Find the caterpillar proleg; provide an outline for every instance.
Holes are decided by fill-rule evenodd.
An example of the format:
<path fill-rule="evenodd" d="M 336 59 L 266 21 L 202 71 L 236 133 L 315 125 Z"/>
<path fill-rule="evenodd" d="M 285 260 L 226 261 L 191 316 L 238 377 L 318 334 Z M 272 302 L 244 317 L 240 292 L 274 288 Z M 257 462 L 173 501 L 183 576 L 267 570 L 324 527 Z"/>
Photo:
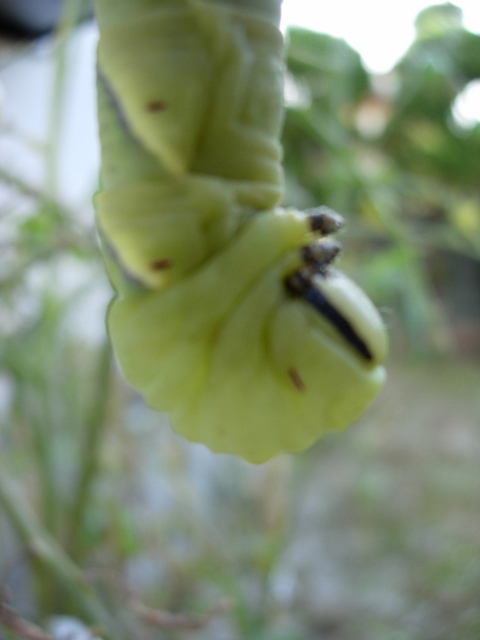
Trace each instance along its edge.
<path fill-rule="evenodd" d="M 169 413 L 173 428 L 187 439 L 205 444 L 215 451 L 233 453 L 258 464 L 281 452 L 303 450 L 328 431 L 343 428 L 358 418 L 383 385 L 386 334 L 381 318 L 370 300 L 353 282 L 331 265 L 339 249 L 329 236 L 343 225 L 338 215 L 324 208 L 304 212 L 279 207 L 283 191 L 280 137 L 283 107 L 283 40 L 279 30 L 280 0 L 95 0 L 100 34 L 98 53 L 98 95 L 102 166 L 102 190 L 96 197 L 97 221 L 107 267 L 116 294 L 108 313 L 109 332 L 124 374 L 151 407 Z"/>

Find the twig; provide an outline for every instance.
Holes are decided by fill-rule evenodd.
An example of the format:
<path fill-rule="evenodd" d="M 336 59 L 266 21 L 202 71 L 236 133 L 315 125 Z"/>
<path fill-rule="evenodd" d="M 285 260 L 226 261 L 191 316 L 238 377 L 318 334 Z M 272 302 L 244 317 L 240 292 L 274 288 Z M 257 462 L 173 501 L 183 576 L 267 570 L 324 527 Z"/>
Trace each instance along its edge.
<path fill-rule="evenodd" d="M 214 617 L 231 609 L 232 605 L 231 600 L 222 600 L 213 607 L 206 614 L 188 614 L 184 613 L 176 614 L 163 610 L 152 609 L 135 600 L 131 600 L 129 604 L 130 609 L 144 622 L 153 626 L 163 629 L 192 630 L 198 630 L 203 628 L 209 624 Z"/>
<path fill-rule="evenodd" d="M 39 627 L 23 619 L 6 601 L 6 597 L 4 589 L 0 589 L 0 625 L 11 631 L 16 635 L 27 640 L 55 640 L 52 636 L 44 631 Z"/>
<path fill-rule="evenodd" d="M 1 168 L 0 171 L 0 179 L 8 185 L 20 192 L 24 195 L 37 199 L 44 199 L 44 194 L 40 190 L 24 181 L 23 179 Z"/>
<path fill-rule="evenodd" d="M 49 146 L 46 161 L 46 175 L 47 193 L 50 199 L 55 199 L 57 190 L 59 150 L 62 132 L 65 84 L 67 77 L 67 47 L 74 27 L 79 17 L 83 0 L 68 0 L 62 4 L 62 10 L 55 35 L 56 43 L 56 49 L 54 79 L 54 84 L 52 92 L 52 105 L 50 113 L 49 132 L 48 136 Z"/>
<path fill-rule="evenodd" d="M 113 569 L 108 569 L 104 567 L 92 567 L 87 569 L 83 572 L 86 580 L 91 584 L 100 583 L 105 585 L 124 599 L 130 600 L 134 599 L 138 594 L 138 590 L 133 587 L 128 585 L 123 582 L 121 576 Z"/>
<path fill-rule="evenodd" d="M 90 495 L 91 488 L 98 469 L 99 453 L 105 426 L 105 417 L 109 395 L 108 391 L 112 365 L 112 354 L 110 345 L 107 339 L 100 352 L 95 388 L 95 395 L 86 427 L 86 434 L 81 459 L 82 466 L 75 495 L 68 529 L 69 551 L 72 558 L 77 561 L 82 555 L 81 535 L 84 517 Z"/>
<path fill-rule="evenodd" d="M 0 507 L 5 511 L 10 523 L 23 543 L 37 562 L 67 591 L 71 594 L 80 612 L 91 622 L 102 627 L 107 632 L 117 640 L 126 637 L 103 605 L 92 587 L 85 578 L 82 572 L 58 544 L 54 538 L 44 529 L 28 506 L 12 481 L 3 469 L 4 465 L 0 463 Z"/>
<path fill-rule="evenodd" d="M 0 291 L 3 291 L 13 287 L 25 276 L 25 272 L 31 267 L 37 263 L 42 262 L 46 262 L 58 253 L 70 247 L 62 242 L 62 244 L 55 244 L 41 249 L 30 255 L 18 265 L 8 274 L 0 279 Z M 77 247 L 79 245 L 72 242 L 71 248 Z"/>
<path fill-rule="evenodd" d="M 63 205 L 56 200 L 50 197 L 40 189 L 26 182 L 22 178 L 11 173 L 3 168 L 0 168 L 0 180 L 17 191 L 18 192 L 27 197 L 33 198 L 52 208 L 61 219 L 69 221 L 70 225 L 74 218 L 69 210 Z"/>
<path fill-rule="evenodd" d="M 144 622 L 153 626 L 163 629 L 196 630 L 206 627 L 214 617 L 230 610 L 234 602 L 229 598 L 225 598 L 219 601 L 204 614 L 173 613 L 166 610 L 149 608 L 139 601 L 137 591 L 133 588 L 124 584 L 118 574 L 114 571 L 96 568 L 83 572 L 86 579 L 93 582 L 102 578 L 114 590 L 126 600 L 127 608 Z"/>

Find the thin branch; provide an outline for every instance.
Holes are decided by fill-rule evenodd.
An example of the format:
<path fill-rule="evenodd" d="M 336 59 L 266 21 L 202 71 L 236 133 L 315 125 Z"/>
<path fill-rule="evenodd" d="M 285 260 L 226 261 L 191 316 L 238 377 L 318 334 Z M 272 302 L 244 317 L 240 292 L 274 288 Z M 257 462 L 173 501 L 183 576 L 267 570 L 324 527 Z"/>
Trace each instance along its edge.
<path fill-rule="evenodd" d="M 8 274 L 4 277 L 0 279 L 0 291 L 4 291 L 14 287 L 24 277 L 27 270 L 38 262 L 45 262 L 54 257 L 57 253 L 65 251 L 66 246 L 62 241 L 62 244 L 56 244 L 40 249 L 29 256 L 18 265 Z M 72 243 L 72 248 L 79 245 L 73 244 Z"/>
<path fill-rule="evenodd" d="M 44 199 L 44 194 L 40 190 L 24 181 L 23 179 L 1 168 L 0 171 L 0 179 L 8 185 L 14 188 L 21 193 L 26 196 L 32 197 L 38 199 Z"/>
<path fill-rule="evenodd" d="M 190 630 L 198 630 L 207 626 L 213 618 L 231 609 L 232 605 L 232 601 L 227 599 L 221 601 L 204 614 L 191 614 L 183 613 L 175 614 L 165 610 L 159 610 L 150 608 L 135 600 L 131 600 L 128 607 L 144 622 L 155 627 L 163 629 Z"/>
<path fill-rule="evenodd" d="M 118 640 L 125 637 L 121 630 L 106 610 L 92 587 L 85 578 L 81 570 L 77 567 L 52 536 L 44 529 L 20 494 L 10 477 L 4 472 L 4 465 L 0 465 L 0 506 L 5 512 L 11 525 L 22 542 L 27 548 L 33 557 L 64 589 L 70 593 L 80 612 L 93 624 L 98 625 Z"/>
<path fill-rule="evenodd" d="M 84 575 L 89 582 L 103 581 L 114 591 L 118 593 L 126 603 L 126 608 L 136 615 L 140 620 L 147 624 L 161 629 L 182 630 L 199 630 L 208 625 L 214 617 L 229 611 L 234 606 L 231 598 L 225 598 L 219 601 L 204 614 L 176 613 L 161 609 L 156 609 L 145 606 L 140 600 L 137 590 L 123 583 L 121 577 L 114 571 L 103 568 L 94 568 L 85 571 Z"/>
<path fill-rule="evenodd" d="M 7 603 L 5 593 L 3 589 L 0 589 L 0 625 L 12 632 L 17 636 L 26 640 L 54 640 L 54 638 L 39 627 L 23 619 L 16 611 L 16 610 Z"/>
<path fill-rule="evenodd" d="M 82 468 L 81 469 L 68 528 L 69 552 L 73 559 L 77 560 L 82 556 L 81 540 L 82 528 L 92 486 L 98 470 L 100 448 L 106 422 L 105 417 L 108 402 L 110 377 L 112 366 L 112 354 L 110 345 L 107 339 L 100 352 L 98 370 L 95 383 L 95 395 L 89 418 L 86 427 L 86 434 L 81 459 Z"/>
<path fill-rule="evenodd" d="M 21 178 L 3 168 L 0 168 L 0 180 L 23 195 L 34 199 L 40 201 L 54 210 L 60 219 L 67 220 L 72 224 L 73 217 L 70 211 L 56 200 L 50 197 L 42 190 L 30 184 Z"/>
<path fill-rule="evenodd" d="M 74 27 L 78 20 L 83 0 L 69 0 L 62 5 L 62 10 L 56 33 L 56 53 L 54 83 L 52 94 L 52 106 L 50 114 L 49 131 L 49 147 L 46 160 L 46 171 L 47 193 L 50 199 L 55 198 L 57 190 L 59 147 L 62 133 L 65 82 L 67 78 L 67 47 Z"/>

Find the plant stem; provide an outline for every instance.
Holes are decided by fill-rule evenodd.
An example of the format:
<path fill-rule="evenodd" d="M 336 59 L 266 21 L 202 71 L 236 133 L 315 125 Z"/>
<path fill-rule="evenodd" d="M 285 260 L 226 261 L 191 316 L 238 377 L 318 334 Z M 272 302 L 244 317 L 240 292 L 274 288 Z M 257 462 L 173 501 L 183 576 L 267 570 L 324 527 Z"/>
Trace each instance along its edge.
<path fill-rule="evenodd" d="M 45 197 L 42 191 L 29 184 L 19 177 L 7 171 L 3 167 L 0 170 L 0 179 L 23 194 L 24 195 L 38 199 L 44 199 Z"/>
<path fill-rule="evenodd" d="M 55 61 L 55 69 L 54 84 L 52 94 L 52 106 L 50 114 L 50 120 L 48 140 L 49 144 L 46 162 L 46 190 L 48 199 L 56 200 L 57 192 L 58 162 L 59 146 L 62 129 L 62 113 L 64 104 L 63 97 L 65 84 L 67 63 L 67 47 L 72 30 L 78 19 L 83 0 L 67 0 L 63 3 L 62 12 L 56 33 L 57 47 Z"/>
<path fill-rule="evenodd" d="M 32 416 L 31 421 L 33 436 L 34 450 L 38 465 L 38 470 L 42 495 L 42 520 L 46 530 L 54 536 L 58 529 L 58 510 L 55 473 L 55 469 L 50 440 L 50 435 L 43 422 L 47 420 L 46 411 L 40 420 L 36 417 Z"/>
<path fill-rule="evenodd" d="M 81 459 L 81 467 L 76 491 L 73 503 L 70 520 L 67 526 L 67 541 L 69 552 L 73 559 L 78 561 L 82 557 L 83 548 L 81 535 L 83 527 L 84 518 L 93 482 L 98 469 L 100 448 L 105 424 L 105 417 L 108 401 L 108 393 L 112 364 L 112 351 L 107 339 L 100 352 L 97 375 L 95 382 L 95 394 L 89 418 L 86 427 L 86 435 Z"/>
<path fill-rule="evenodd" d="M 84 616 L 89 622 L 99 626 L 112 637 L 119 640 L 123 635 L 98 598 L 93 588 L 86 580 L 79 568 L 63 550 L 52 536 L 42 527 L 8 475 L 0 466 L 0 504 L 22 543 L 26 546 L 33 557 L 72 597 L 80 614 Z"/>

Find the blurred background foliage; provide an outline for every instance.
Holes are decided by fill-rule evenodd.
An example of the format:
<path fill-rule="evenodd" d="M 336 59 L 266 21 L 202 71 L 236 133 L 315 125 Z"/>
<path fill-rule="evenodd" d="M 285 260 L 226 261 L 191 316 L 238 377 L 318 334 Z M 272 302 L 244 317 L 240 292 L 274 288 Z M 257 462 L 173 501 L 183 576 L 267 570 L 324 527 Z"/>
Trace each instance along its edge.
<path fill-rule="evenodd" d="M 75 211 L 60 203 L 57 186 L 62 105 L 67 97 L 68 59 L 64 53 L 83 3 L 67 2 L 57 29 L 49 142 L 39 147 L 0 121 L 0 142 L 11 137 L 45 161 L 45 188 L 37 189 L 2 164 L 0 210 L 0 585 L 0 638 L 38 637 L 26 618 L 49 629 L 49 637 L 81 639 L 80 620 L 104 638 L 263 640 L 478 640 L 480 636 L 480 366 L 480 119 L 465 122 L 458 113 L 459 100 L 480 81 L 480 36 L 464 30 L 459 9 L 451 4 L 433 6 L 418 15 L 416 40 L 390 74 L 369 75 L 358 54 L 342 40 L 296 28 L 287 33 L 285 146 L 286 204 L 304 208 L 327 204 L 347 217 L 341 266 L 360 282 L 383 311 L 392 341 L 387 389 L 357 427 L 328 437 L 300 457 L 282 456 L 259 468 L 184 442 L 126 384 L 114 366 L 102 320 L 109 291 L 97 247 L 91 210 Z M 23 43 L 0 62 L 3 66 L 29 46 Z M 94 323 L 93 336 L 83 330 Z"/>
<path fill-rule="evenodd" d="M 386 75 L 369 77 L 358 54 L 343 41 L 329 36 L 295 29 L 289 31 L 287 60 L 290 106 L 287 111 L 284 136 L 288 202 L 310 206 L 324 202 L 347 217 L 345 262 L 380 305 L 395 311 L 394 318 L 402 324 L 404 346 L 427 352 L 456 348 L 479 351 L 478 318 L 480 311 L 480 207 L 479 192 L 480 122 L 461 122 L 454 109 L 461 92 L 480 78 L 480 37 L 463 29 L 460 10 L 449 3 L 424 10 L 417 19 L 417 39 L 394 69 Z"/>

